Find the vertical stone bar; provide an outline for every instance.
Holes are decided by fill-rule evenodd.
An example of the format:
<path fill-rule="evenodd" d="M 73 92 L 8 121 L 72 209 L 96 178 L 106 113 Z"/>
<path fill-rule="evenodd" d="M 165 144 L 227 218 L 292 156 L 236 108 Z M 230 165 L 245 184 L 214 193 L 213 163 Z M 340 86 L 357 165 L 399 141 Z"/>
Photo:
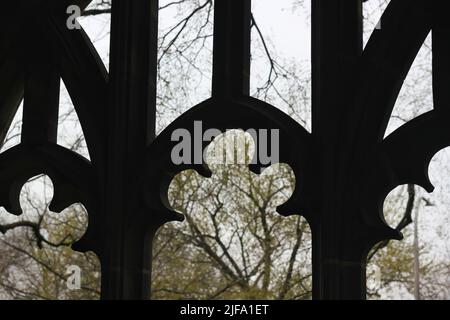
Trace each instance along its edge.
<path fill-rule="evenodd" d="M 35 143 L 57 142 L 58 117 L 60 89 L 60 75 L 55 63 L 56 58 L 54 49 L 51 41 L 46 37 L 45 32 L 36 27 L 39 24 L 32 19 L 30 22 L 30 33 L 24 46 L 25 51 L 23 55 L 25 68 L 24 93 L 23 119 L 21 143 Z"/>
<path fill-rule="evenodd" d="M 313 129 L 315 170 L 318 174 L 315 180 L 314 219 L 312 224 L 313 240 L 313 299 L 365 299 L 365 267 L 362 257 L 362 251 L 355 242 L 357 209 L 353 208 L 354 204 L 349 187 L 353 172 L 351 166 L 351 155 L 359 150 L 352 150 L 348 141 L 349 128 L 356 127 L 358 123 L 351 123 L 352 93 L 356 76 L 356 64 L 362 52 L 362 0 L 312 0 L 312 75 L 313 97 Z"/>
<path fill-rule="evenodd" d="M 214 34 L 213 57 L 213 74 L 212 95 L 215 97 L 226 97 L 248 95 L 250 83 L 250 50 L 251 18 L 251 0 L 242 0 L 238 1 L 230 0 L 216 0 L 214 10 Z"/>
<path fill-rule="evenodd" d="M 23 57 L 23 35 L 18 27 L 22 21 L 24 14 L 20 7 L 13 6 L 0 20 L 0 39 L 3 39 L 0 43 L 0 52 L 2 52 L 0 62 L 0 86 L 1 90 L 0 97 L 0 148 L 2 147 L 14 117 L 21 102 L 24 94 Z"/>
<path fill-rule="evenodd" d="M 145 149 L 155 136 L 156 96 L 157 29 L 158 23 L 158 0 L 114 0 L 112 4 L 110 78 L 110 112 L 106 116 L 108 123 L 108 156 L 106 162 L 103 207 L 106 234 L 104 238 L 104 254 L 102 258 L 102 299 L 149 299 L 150 290 L 151 226 L 144 222 L 145 218 L 140 197 L 139 180 L 142 172 Z"/>

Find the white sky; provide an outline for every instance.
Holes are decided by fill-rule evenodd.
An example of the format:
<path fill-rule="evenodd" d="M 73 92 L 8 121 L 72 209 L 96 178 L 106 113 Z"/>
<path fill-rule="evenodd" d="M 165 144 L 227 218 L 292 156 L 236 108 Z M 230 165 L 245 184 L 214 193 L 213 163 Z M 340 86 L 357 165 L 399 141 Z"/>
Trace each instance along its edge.
<path fill-rule="evenodd" d="M 258 0 L 253 2 L 252 8 L 253 14 L 262 31 L 272 42 L 278 54 L 287 58 L 292 58 L 300 60 L 310 60 L 311 52 L 311 35 L 309 17 L 309 8 L 296 8 L 292 0 Z"/>
<path fill-rule="evenodd" d="M 252 10 L 255 18 L 264 35 L 269 39 L 272 45 L 272 49 L 276 50 L 277 55 L 289 58 L 294 58 L 300 60 L 309 60 L 311 51 L 310 38 L 309 8 L 295 8 L 293 0 L 257 0 L 252 2 Z M 109 19 L 106 15 L 84 19 L 80 19 L 80 23 L 93 41 L 102 58 L 106 58 L 109 50 L 108 23 Z M 160 17 L 160 23 L 167 25 L 177 20 L 169 15 L 175 12 L 175 8 L 171 11 L 165 10 L 164 15 Z"/>

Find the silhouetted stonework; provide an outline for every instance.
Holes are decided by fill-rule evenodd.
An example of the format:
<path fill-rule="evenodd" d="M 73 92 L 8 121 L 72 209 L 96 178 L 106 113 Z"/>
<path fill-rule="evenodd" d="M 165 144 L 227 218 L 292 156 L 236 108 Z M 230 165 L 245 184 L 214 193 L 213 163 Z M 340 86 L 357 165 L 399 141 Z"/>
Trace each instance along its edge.
<path fill-rule="evenodd" d="M 383 219 L 382 204 L 387 194 L 398 185 L 411 183 L 433 190 L 427 174 L 428 163 L 436 152 L 450 144 L 450 89 L 450 29 L 446 0 L 392 0 L 382 18 L 381 28 L 375 29 L 364 51 L 362 41 L 362 0 L 312 0 L 312 82 L 313 88 L 312 133 L 273 106 L 249 97 L 251 0 L 216 0 L 215 13 L 212 97 L 191 109 L 172 123 L 159 136 L 155 136 L 157 33 L 158 0 L 114 0 L 112 9 L 111 58 L 109 75 L 84 31 L 66 27 L 67 5 L 77 4 L 84 9 L 89 0 L 10 1 L 7 17 L 0 19 L 0 140 L 4 138 L 20 102 L 24 96 L 22 143 L 0 155 L 0 204 L 12 213 L 20 214 L 19 195 L 21 186 L 33 175 L 45 172 L 52 180 L 56 189 L 51 210 L 60 211 L 75 202 L 81 202 L 89 211 L 89 226 L 86 235 L 74 246 L 75 250 L 96 252 L 102 264 L 102 299 L 139 299 L 148 297 L 151 271 L 151 241 L 156 230 L 164 223 L 183 218 L 166 205 L 168 184 L 177 172 L 191 168 L 206 176 L 210 173 L 203 165 L 173 165 L 170 156 L 172 148 L 171 132 L 179 127 L 193 130 L 194 121 L 202 120 L 204 129 L 255 128 L 275 128 L 280 130 L 280 162 L 290 164 L 298 178 L 294 196 L 277 210 L 280 214 L 301 213 L 310 223 L 313 236 L 313 296 L 317 299 L 365 299 L 365 260 L 369 250 L 379 241 L 401 238 L 401 234 L 387 225 Z M 433 37 L 433 68 L 434 110 L 414 119 L 383 140 L 389 118 L 403 82 L 417 53 L 430 31 Z M 91 162 L 56 144 L 60 77 L 64 81 L 80 119 L 91 157 Z M 257 163 L 250 168 L 258 173 L 261 165 Z M 292 41 L 296 41 L 296 30 L 292 30 Z"/>

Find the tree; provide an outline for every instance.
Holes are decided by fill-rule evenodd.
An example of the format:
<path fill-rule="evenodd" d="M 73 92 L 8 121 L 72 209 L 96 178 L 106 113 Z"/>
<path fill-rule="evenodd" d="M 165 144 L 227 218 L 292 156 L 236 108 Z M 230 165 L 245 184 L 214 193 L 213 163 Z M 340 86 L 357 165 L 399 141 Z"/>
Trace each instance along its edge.
<path fill-rule="evenodd" d="M 288 200 L 296 178 L 287 164 L 273 165 L 260 175 L 252 174 L 244 163 L 227 165 L 211 163 L 213 177 L 206 179 L 191 170 L 175 177 L 168 192 L 174 209 L 186 215 L 186 222 L 168 224 L 159 230 L 154 244 L 153 287 L 153 298 L 238 299 L 311 299 L 311 235 L 307 222 L 298 216 L 283 218 L 275 213 L 275 207 Z M 2 250 L 0 286 L 4 298 L 31 299 L 94 299 L 99 297 L 99 261 L 91 254 L 80 254 L 70 250 L 70 244 L 80 238 L 86 229 L 86 213 L 82 206 L 72 206 L 59 215 L 49 212 L 48 207 L 51 197 L 42 199 L 41 194 L 51 194 L 52 185 L 48 178 L 40 176 L 32 179 L 31 184 L 38 183 L 47 191 L 35 192 L 36 186 L 25 186 L 22 193 L 24 215 L 17 219 L 5 213 L 0 224 Z M 167 19 L 160 30 L 158 67 L 158 130 L 163 129 L 167 124 L 190 106 L 209 96 L 209 83 L 212 45 L 212 0 L 182 0 L 161 2 L 160 11 Z M 378 266 L 380 273 L 369 268 L 369 280 L 375 279 L 381 286 L 369 287 L 369 297 L 388 297 L 392 290 L 400 297 L 402 288 L 408 293 L 413 291 L 413 245 L 410 240 L 412 213 L 423 193 L 412 185 L 394 191 L 385 203 L 385 216 L 392 225 L 405 233 L 406 242 L 382 242 L 370 253 L 370 264 Z M 308 64 L 286 62 L 274 53 L 270 41 L 263 33 L 258 23 L 257 17 L 253 17 L 253 37 L 257 53 L 264 58 L 268 68 L 256 77 L 252 95 L 275 104 L 309 129 L 310 119 L 310 73 Z M 391 120 L 391 131 L 430 107 L 432 98 L 430 89 L 431 69 L 429 62 L 430 46 L 428 41 L 410 73 L 413 77 L 406 81 L 396 109 Z M 436 260 L 431 258 L 429 245 L 422 244 L 419 251 L 420 257 L 421 295 L 425 298 L 445 297 L 449 282 L 448 259 Z M 69 126 L 68 130 L 61 130 L 59 143 L 88 157 L 81 128 L 69 128 L 77 120 L 75 110 L 68 104 L 60 114 L 60 128 Z M 69 275 L 66 271 L 69 265 L 81 266 L 83 273 L 81 290 L 68 290 L 65 283 Z M 82 13 L 86 17 L 110 14 L 110 0 L 97 0 Z M 365 7 L 367 20 L 373 27 L 378 20 L 370 17 L 378 15 L 387 2 L 370 1 Z M 21 120 L 17 116 L 6 140 L 3 150 L 18 142 Z M 241 132 L 233 132 L 232 136 L 252 144 Z M 302 1 L 293 1 L 298 5 L 307 5 Z M 441 199 L 432 199 L 437 207 Z M 215 139 L 216 144 L 227 136 Z M 62 88 L 62 97 L 68 96 Z"/>
<path fill-rule="evenodd" d="M 169 195 L 174 209 L 185 214 L 186 224 L 176 229 L 172 224 L 161 229 L 157 238 L 154 281 L 153 286 L 155 298 L 171 298 L 190 297 L 200 299 L 234 298 L 257 299 L 287 299 L 311 297 L 310 232 L 308 225 L 304 219 L 297 216 L 287 219 L 275 213 L 275 207 L 285 202 L 293 192 L 294 176 L 289 166 L 280 164 L 270 166 L 259 176 L 251 173 L 246 164 L 209 164 L 214 176 L 208 179 L 202 177 L 192 170 L 179 174 L 172 183 Z M 221 139 L 244 138 L 243 132 L 227 133 L 216 139 L 208 151 L 221 144 Z M 251 156 L 247 154 L 247 163 Z"/>

